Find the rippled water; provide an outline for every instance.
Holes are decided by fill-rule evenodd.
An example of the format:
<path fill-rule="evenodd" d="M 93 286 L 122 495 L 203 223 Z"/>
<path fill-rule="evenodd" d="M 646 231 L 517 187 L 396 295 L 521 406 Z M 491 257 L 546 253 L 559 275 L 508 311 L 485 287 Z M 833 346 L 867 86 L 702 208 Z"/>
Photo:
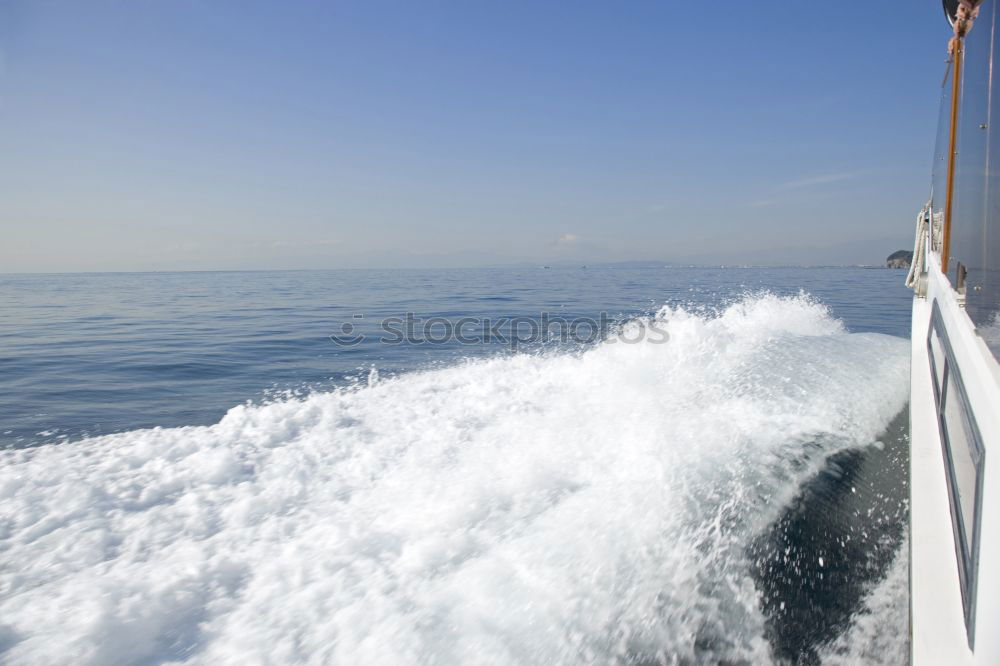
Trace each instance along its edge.
<path fill-rule="evenodd" d="M 7 390 L 0 393 L 0 446 L 8 447 L 155 426 L 207 425 L 216 422 L 234 404 L 263 398 L 272 390 L 341 386 L 376 364 L 383 375 L 416 370 L 465 358 L 505 352 L 505 345 L 386 345 L 377 343 L 380 319 L 413 312 L 422 317 L 535 316 L 543 312 L 595 317 L 604 312 L 624 318 L 651 314 L 667 303 L 715 307 L 762 288 L 790 296 L 803 289 L 825 304 L 852 331 L 909 336 L 909 294 L 898 271 L 854 269 L 534 269 L 481 270 L 240 272 L 113 274 L 0 275 L 0 370 Z M 371 336 L 369 341 L 353 348 L 337 347 L 329 338 L 345 320 Z"/>
<path fill-rule="evenodd" d="M 849 663 L 860 660 L 905 663 L 905 422 L 899 420 L 908 392 L 908 295 L 898 271 L 850 269 L 590 269 L 441 271 L 353 271 L 0 277 L 0 367 L 8 389 L 0 399 L 6 450 L 0 456 L 0 656 L 13 663 L 538 663 Z M 544 311 L 570 316 L 610 313 L 629 330 L 664 329 L 669 342 L 528 345 L 517 354 L 502 344 L 385 345 L 376 341 L 379 319 L 412 311 L 420 316 L 535 316 Z M 348 320 L 371 337 L 354 347 L 337 346 L 328 337 Z"/>

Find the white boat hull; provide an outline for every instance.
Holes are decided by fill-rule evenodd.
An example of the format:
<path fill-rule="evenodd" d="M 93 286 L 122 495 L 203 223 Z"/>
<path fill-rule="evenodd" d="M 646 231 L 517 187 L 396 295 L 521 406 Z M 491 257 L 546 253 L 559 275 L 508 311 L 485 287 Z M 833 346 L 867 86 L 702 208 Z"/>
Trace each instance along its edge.
<path fill-rule="evenodd" d="M 996 479 L 1000 473 L 1000 451 L 989 445 L 1000 441 L 1000 367 L 976 332 L 947 279 L 941 273 L 937 256 L 928 262 L 926 296 L 914 298 L 911 343 L 911 391 L 910 414 L 911 440 L 910 471 L 911 504 L 910 571 L 911 662 L 917 666 L 932 666 L 974 664 L 1000 664 L 1000 569 L 1000 500 Z M 968 600 L 964 602 L 959 539 L 953 507 L 954 497 L 948 480 L 949 468 L 948 445 L 940 423 L 934 373 L 928 339 L 935 309 L 954 363 L 960 372 L 960 379 L 984 449 L 978 488 L 967 480 L 954 484 L 967 513 L 978 504 L 978 534 L 974 541 L 971 585 L 972 613 L 967 613 Z"/>

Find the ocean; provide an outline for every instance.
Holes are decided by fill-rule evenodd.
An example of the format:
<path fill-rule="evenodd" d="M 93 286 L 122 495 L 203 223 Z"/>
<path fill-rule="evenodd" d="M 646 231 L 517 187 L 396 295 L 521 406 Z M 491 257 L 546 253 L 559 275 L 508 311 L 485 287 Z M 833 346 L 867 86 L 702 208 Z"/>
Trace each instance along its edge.
<path fill-rule="evenodd" d="M 901 271 L 855 268 L 697 268 L 645 266 L 408 270 L 0 275 L 0 661 L 13 664 L 286 663 L 399 664 L 907 664 L 906 473 L 910 295 Z"/>

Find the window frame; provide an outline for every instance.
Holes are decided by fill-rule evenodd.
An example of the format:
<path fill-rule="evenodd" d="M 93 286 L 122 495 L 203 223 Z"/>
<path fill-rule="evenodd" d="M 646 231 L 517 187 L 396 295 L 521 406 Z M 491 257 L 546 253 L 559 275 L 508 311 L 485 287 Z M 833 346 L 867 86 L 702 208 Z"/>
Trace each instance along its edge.
<path fill-rule="evenodd" d="M 967 392 L 942 317 L 939 304 L 934 300 L 926 342 L 935 402 L 936 414 L 944 461 L 960 585 L 969 647 L 974 646 L 976 594 L 978 574 L 985 450 L 982 437 L 971 408 Z M 949 427 L 963 430 L 975 471 L 972 541 L 968 544 L 967 533 L 955 471 Z M 961 420 L 960 424 L 948 424 L 944 411 L 950 400 L 957 400 Z M 940 374 L 932 341 L 935 334 L 943 354 L 943 367 Z M 949 379 L 957 389 L 954 396 L 949 395 Z"/>

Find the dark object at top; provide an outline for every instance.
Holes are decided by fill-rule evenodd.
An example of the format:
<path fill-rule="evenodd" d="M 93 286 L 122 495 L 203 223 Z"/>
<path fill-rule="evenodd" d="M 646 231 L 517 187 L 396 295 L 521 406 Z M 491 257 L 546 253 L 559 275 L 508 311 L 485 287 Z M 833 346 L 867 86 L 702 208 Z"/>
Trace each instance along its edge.
<path fill-rule="evenodd" d="M 954 25 L 955 20 L 959 4 L 960 4 L 959 0 L 942 0 L 943 8 L 950 25 Z"/>
<path fill-rule="evenodd" d="M 942 6 L 949 24 L 954 28 L 958 17 L 958 12 L 963 0 L 942 0 Z M 972 10 L 979 6 L 982 0 L 967 0 L 967 9 Z M 960 29 L 963 36 L 969 27 L 971 27 L 971 23 Z M 971 18 L 974 18 L 974 13 Z"/>

